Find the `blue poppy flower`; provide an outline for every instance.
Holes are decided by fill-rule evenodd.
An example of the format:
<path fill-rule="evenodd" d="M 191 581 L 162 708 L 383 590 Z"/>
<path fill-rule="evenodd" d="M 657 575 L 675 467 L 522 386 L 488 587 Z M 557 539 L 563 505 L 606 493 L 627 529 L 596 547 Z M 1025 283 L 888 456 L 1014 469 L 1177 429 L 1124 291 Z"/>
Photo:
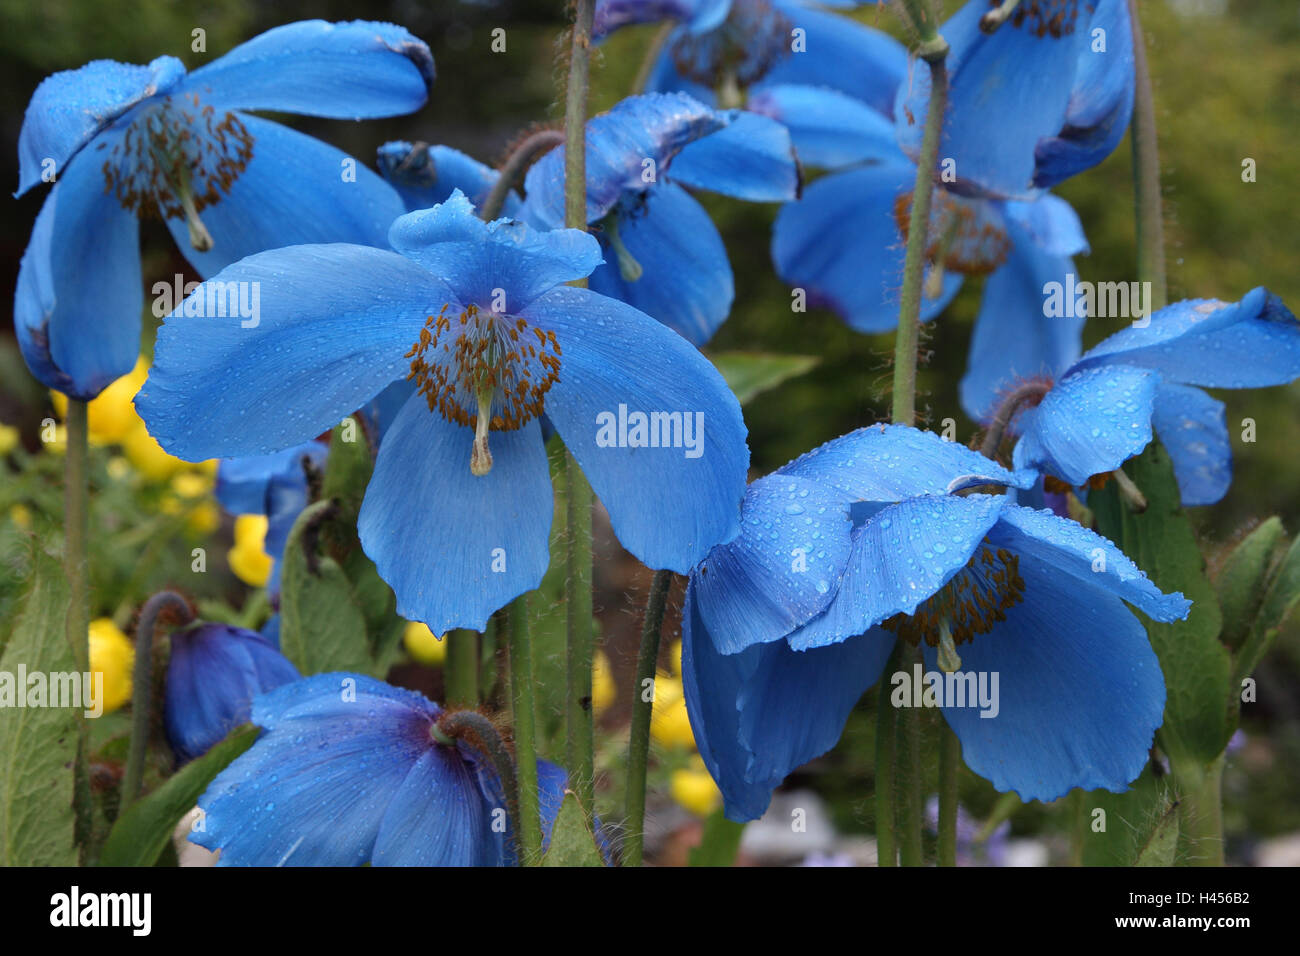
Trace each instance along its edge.
<path fill-rule="evenodd" d="M 236 727 L 248 721 L 254 697 L 300 678 L 295 666 L 266 638 L 251 630 L 208 622 L 172 635 L 166 679 L 164 720 L 166 735 L 178 763 L 183 763 L 201 756 Z"/>
<path fill-rule="evenodd" d="M 1285 384 L 1300 378 L 1300 324 L 1277 296 L 1258 286 L 1236 304 L 1212 300 L 1183 300 L 1115 333 L 1064 369 L 1036 406 L 1024 409 L 1013 426 L 1020 438 L 1013 453 L 1016 467 L 1032 468 L 1072 486 L 1082 486 L 1091 476 L 1112 472 L 1158 436 L 1171 457 L 1184 505 L 1210 505 L 1222 499 L 1232 479 L 1231 448 L 1223 404 L 1205 393 L 1201 388 L 1251 388 Z"/>
<path fill-rule="evenodd" d="M 590 289 L 629 304 L 654 317 L 698 346 L 706 343 L 729 314 L 734 295 L 733 273 L 721 238 L 707 213 L 683 186 L 756 202 L 778 202 L 796 197 L 800 180 L 788 133 L 778 122 L 745 111 L 716 111 L 683 93 L 631 96 L 588 122 L 586 129 L 587 221 L 596 231 L 605 261 L 590 274 Z M 564 226 L 564 146 L 543 155 L 527 172 L 521 218 L 539 228 L 552 229 Z"/>
<path fill-rule="evenodd" d="M 683 615 L 683 684 L 698 748 L 724 795 L 727 816 L 741 821 L 762 815 L 774 789 L 792 770 L 833 747 L 854 704 L 878 679 L 898 638 L 920 646 L 927 673 L 955 675 L 972 700 L 935 699 L 962 744 L 965 763 L 1001 790 L 1015 790 L 1025 799 L 1052 800 L 1074 787 L 1121 790 L 1141 772 L 1166 700 L 1163 677 L 1144 630 L 1125 602 L 1162 622 L 1185 616 L 1189 603 L 1180 595 L 1164 595 L 1112 543 L 1071 521 L 1016 505 L 1005 496 L 955 493 L 989 483 L 1026 487 L 1034 482 L 1033 472 L 1010 472 L 968 449 L 905 426 L 867 427 L 834 440 L 750 486 L 738 539 L 717 548 L 691 573 Z M 897 693 L 903 681 L 893 675 L 881 693 Z"/>
<path fill-rule="evenodd" d="M 469 746 L 437 744 L 430 731 L 444 710 L 419 694 L 357 674 L 335 673 L 311 676 L 256 698 L 251 720 L 264 731 L 257 741 L 218 776 L 199 800 L 205 825 L 189 839 L 221 854 L 218 866 L 341 865 L 412 866 L 503 866 L 515 863 L 505 799 L 494 767 Z M 565 792 L 568 774 L 554 764 L 537 761 L 544 847 Z"/>
<path fill-rule="evenodd" d="M 48 77 L 31 98 L 19 139 L 20 195 L 41 181 L 54 182 L 22 261 L 15 304 L 16 335 L 30 370 L 43 384 L 77 398 L 89 399 L 132 368 L 139 354 L 140 316 L 143 303 L 138 233 L 141 217 L 162 217 L 193 267 L 205 278 L 252 253 L 294 243 L 338 241 L 383 245 L 387 228 L 402 209 L 398 196 L 375 174 L 332 146 L 245 111 L 262 110 L 354 119 L 405 114 L 423 105 L 435 71 L 428 47 L 403 29 L 384 23 L 307 21 L 272 29 L 189 74 L 175 57 L 163 56 L 144 66 L 99 61 Z"/>
<path fill-rule="evenodd" d="M 465 194 L 476 210 L 481 207 L 499 176 L 496 170 L 451 147 L 393 140 L 379 148 L 377 158 L 378 171 L 401 195 L 407 211 L 425 209 L 446 201 L 458 189 Z M 516 219 L 521 201 L 516 191 L 510 190 L 501 209 L 502 216 Z"/>
<path fill-rule="evenodd" d="M 1052 0 L 1023 4 L 992 34 L 981 30 L 980 21 L 991 9 L 987 0 L 970 0 L 938 30 L 951 46 L 948 58 L 949 92 L 938 156 L 953 163 L 957 192 L 1025 199 L 1103 161 L 1121 142 L 1131 117 L 1134 92 L 1134 63 L 1127 0 Z M 918 157 L 930 90 L 929 71 L 916 70 L 909 83 L 898 88 L 895 117 L 903 150 L 914 160 Z"/>
<path fill-rule="evenodd" d="M 262 283 L 262 319 L 256 328 L 243 328 L 237 319 L 192 318 L 178 308 L 159 331 L 152 372 L 135 403 L 162 447 L 195 460 L 271 453 L 315 436 L 404 376 L 417 386 L 384 435 L 358 520 L 361 544 L 397 596 L 398 613 L 440 633 L 458 626 L 483 631 L 488 616 L 516 596 L 537 587 L 547 566 L 552 497 L 540 419 L 544 415 L 582 466 L 624 546 L 650 567 L 687 571 L 715 544 L 736 535 L 748 461 L 746 431 L 736 399 L 712 365 L 686 341 L 627 304 L 562 283 L 587 275 L 601 259 L 596 238 L 575 230 L 536 231 L 517 221 L 482 222 L 459 191 L 445 204 L 399 217 L 388 236 L 396 252 L 343 244 L 292 247 L 256 255 L 226 269 L 213 281 Z"/>

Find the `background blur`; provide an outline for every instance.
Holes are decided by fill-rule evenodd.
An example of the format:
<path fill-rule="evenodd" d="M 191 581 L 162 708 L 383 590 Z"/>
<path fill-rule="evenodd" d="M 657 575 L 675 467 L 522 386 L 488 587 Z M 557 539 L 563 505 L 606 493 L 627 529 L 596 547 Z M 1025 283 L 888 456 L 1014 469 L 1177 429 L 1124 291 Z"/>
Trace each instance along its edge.
<path fill-rule="evenodd" d="M 0 124 L 0 179 L 17 184 L 16 145 L 26 103 L 43 76 L 103 57 L 142 64 L 166 52 L 195 68 L 267 28 L 298 19 L 383 19 L 402 24 L 431 45 L 439 74 L 427 106 L 417 115 L 358 124 L 293 117 L 279 118 L 370 163 L 379 144 L 397 138 L 447 144 L 494 163 L 515 135 L 531 122 L 557 122 L 563 4 L 530 0 L 368 0 L 363 4 L 341 0 L 178 0 L 111 5 L 98 0 L 0 0 L 0 85 L 6 105 Z M 1295 214 L 1300 192 L 1300 13 L 1294 3 L 1243 0 L 1142 0 L 1160 126 L 1171 299 L 1202 296 L 1233 300 L 1262 284 L 1300 310 Z M 816 370 L 756 399 L 746 409 L 755 476 L 830 438 L 887 416 L 892 337 L 855 334 L 827 311 L 791 314 L 789 290 L 774 276 L 767 253 L 774 209 L 703 195 L 729 247 L 737 288 L 736 306 L 711 348 L 799 353 L 821 357 Z M 1253 862 L 1262 841 L 1300 832 L 1300 635 L 1293 624 L 1259 672 L 1259 702 L 1245 710 L 1243 747 L 1233 756 L 1225 783 L 1230 860 Z M 1236 464 L 1234 485 L 1223 504 L 1194 513 L 1209 558 L 1261 518 L 1278 513 L 1291 533 L 1300 529 L 1300 385 L 1216 396 L 1226 401 Z M 139 596 L 174 581 L 197 534 L 229 542 L 229 518 L 214 530 L 191 526 L 157 493 L 158 523 L 118 509 L 106 478 L 100 492 L 96 612 L 126 623 Z M 59 464 L 41 453 L 40 422 L 53 413 L 48 395 L 26 372 L 7 322 L 0 329 L 0 423 L 19 428 L 25 478 L 0 460 L 0 554 L 12 566 L 17 530 L 57 533 Z M 1081 279 L 1134 280 L 1134 235 L 1128 140 L 1106 162 L 1058 190 L 1079 211 L 1093 250 L 1075 262 Z M 918 405 L 931 427 L 954 417 L 961 442 L 974 432 L 955 397 L 981 284 L 971 280 L 943 317 L 928 326 Z M 791 783 L 808 783 L 827 800 L 827 815 L 843 832 L 870 831 L 871 696 L 866 698 L 838 749 Z M 617 686 L 626 698 L 648 573 L 624 554 L 606 530 L 597 563 L 598 607 Z M 601 47 L 593 68 L 592 109 L 606 109 L 626 94 L 654 27 L 625 30 Z M 0 205 L 0 287 L 13 290 L 23 249 L 45 190 Z M 156 222 L 143 229 L 146 284 L 190 270 Z M 1035 804 L 1012 819 L 1016 835 L 1053 840 L 1044 812 Z M 240 605 L 243 585 L 226 573 L 210 575 L 211 596 Z M 968 774 L 963 796 L 976 814 L 987 811 L 995 794 Z M 856 18 L 896 34 L 892 12 L 868 6 Z M 1112 321 L 1095 320 L 1085 332 L 1087 345 L 1115 331 Z M 0 622 L 15 582 L 0 565 Z M 491 30 L 507 29 L 507 52 L 490 53 Z M 207 53 L 191 53 L 191 30 L 206 29 Z M 1257 442 L 1240 442 L 1241 419 L 1257 421 Z M 619 699 L 604 716 L 617 729 L 627 706 Z M 1242 183 L 1242 160 L 1256 160 L 1257 182 Z M 27 511 L 25 526 L 5 514 L 17 503 Z"/>

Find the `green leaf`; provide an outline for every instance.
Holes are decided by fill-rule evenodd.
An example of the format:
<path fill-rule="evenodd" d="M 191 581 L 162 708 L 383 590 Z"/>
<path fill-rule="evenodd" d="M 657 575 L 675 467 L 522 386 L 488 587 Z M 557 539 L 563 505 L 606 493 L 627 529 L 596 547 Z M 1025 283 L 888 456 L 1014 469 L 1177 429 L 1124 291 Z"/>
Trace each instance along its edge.
<path fill-rule="evenodd" d="M 164 852 L 178 823 L 195 805 L 198 799 L 215 777 L 253 744 L 259 734 L 259 728 L 243 724 L 202 756 L 188 763 L 159 787 L 130 805 L 118 818 L 108 835 L 99 860 L 100 866 L 152 866 Z"/>
<path fill-rule="evenodd" d="M 813 356 L 774 354 L 734 351 L 711 354 L 710 358 L 736 396 L 740 404 L 744 405 L 763 392 L 770 390 L 790 379 L 804 374 L 819 364 L 820 358 Z"/>
<path fill-rule="evenodd" d="M 1179 829 L 1177 808 L 1168 777 L 1156 778 L 1148 767 L 1126 792 L 1117 794 L 1098 789 L 1080 794 L 1079 801 L 1082 817 L 1080 824 L 1083 829 L 1083 865 L 1091 866 L 1171 865 L 1176 848 Z"/>
<path fill-rule="evenodd" d="M 1251 625 L 1265 593 L 1273 554 L 1284 533 L 1280 518 L 1271 517 L 1256 528 L 1234 548 L 1224 564 L 1215 583 L 1223 619 L 1222 641 L 1230 648 L 1238 648 L 1251 632 Z"/>
<path fill-rule="evenodd" d="M 604 867 L 604 860 L 591 831 L 587 826 L 584 815 L 576 797 L 571 791 L 566 791 L 551 834 L 549 847 L 542 860 L 542 867 Z"/>
<path fill-rule="evenodd" d="M 303 509 L 290 533 L 283 556 L 281 599 L 281 650 L 304 676 L 335 671 L 371 673 L 372 666 L 365 618 L 355 599 L 347 576 L 331 557 L 318 557 L 315 572 L 309 567 L 303 540 L 304 531 L 321 520 L 333 505 L 331 501 L 319 501 Z"/>
<path fill-rule="evenodd" d="M 1268 583 L 1250 634 L 1240 649 L 1231 692 L 1235 698 L 1240 689 L 1241 680 L 1250 675 L 1269 648 L 1281 628 L 1300 600 L 1300 535 L 1298 535 L 1279 563 Z"/>
<path fill-rule="evenodd" d="M 74 842 L 73 770 L 78 742 L 78 707 L 16 707 L 18 694 L 27 700 L 27 687 L 17 686 L 20 666 L 28 674 L 49 674 L 76 672 L 76 664 L 64 630 L 70 592 L 59 561 L 37 548 L 32 553 L 30 568 L 12 632 L 0 657 L 0 674 L 11 675 L 13 699 L 0 709 L 0 866 L 75 866 L 79 857 Z"/>
<path fill-rule="evenodd" d="M 692 867 L 728 867 L 733 865 L 738 852 L 745 825 L 727 819 L 720 807 L 705 821 L 701 843 L 690 851 L 688 864 Z"/>
<path fill-rule="evenodd" d="M 1231 662 L 1227 648 L 1218 640 L 1222 621 L 1215 591 L 1206 577 L 1204 561 L 1190 523 L 1181 505 L 1169 454 L 1154 441 L 1142 454 L 1125 463 L 1125 471 L 1149 500 L 1147 509 L 1139 514 L 1132 512 L 1121 499 L 1113 481 L 1088 499 L 1096 517 L 1098 531 L 1112 540 L 1166 592 L 1180 592 L 1194 603 L 1187 620 L 1168 623 L 1153 622 L 1141 615 L 1164 674 L 1167 698 L 1159 739 L 1175 764 L 1189 760 L 1206 767 L 1223 751 L 1235 725 L 1235 710 L 1230 703 Z"/>
<path fill-rule="evenodd" d="M 1152 866 L 1166 867 L 1174 864 L 1179 834 L 1178 804 L 1170 803 L 1159 818 L 1145 842 L 1141 845 L 1134 865 L 1139 867 Z"/>

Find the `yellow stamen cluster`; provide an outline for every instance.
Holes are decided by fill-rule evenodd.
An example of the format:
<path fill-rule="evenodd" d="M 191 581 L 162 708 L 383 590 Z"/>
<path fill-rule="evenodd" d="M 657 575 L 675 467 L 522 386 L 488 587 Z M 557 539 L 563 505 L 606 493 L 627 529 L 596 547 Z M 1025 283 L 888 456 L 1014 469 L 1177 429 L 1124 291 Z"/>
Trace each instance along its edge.
<path fill-rule="evenodd" d="M 1020 603 L 1024 597 L 1025 583 L 1018 570 L 1018 557 L 1003 547 L 995 549 L 986 540 L 967 565 L 941 589 L 920 605 L 913 615 L 898 614 L 882 622 L 882 626 L 915 645 L 923 640 L 932 647 L 940 645 L 944 630 L 948 630 L 955 645 L 971 641 L 977 636 L 990 631 L 995 624 L 1006 619 L 1006 611 Z"/>
<path fill-rule="evenodd" d="M 480 415 L 490 415 L 489 428 L 499 431 L 515 430 L 543 413 L 545 395 L 559 379 L 561 349 L 554 333 L 533 326 L 524 318 L 483 311 L 471 304 L 456 318 L 449 317 L 446 304 L 436 316 L 429 315 L 417 341 L 404 356 L 411 359 L 409 378 L 415 380 L 431 411 L 437 410 L 448 422 L 478 429 Z"/>
<path fill-rule="evenodd" d="M 253 137 L 234 112 L 219 113 L 210 105 L 203 105 L 196 94 L 167 98 L 139 115 L 102 165 L 108 188 L 124 208 L 134 211 L 140 217 L 190 217 L 217 203 L 247 166 L 253 154 Z"/>

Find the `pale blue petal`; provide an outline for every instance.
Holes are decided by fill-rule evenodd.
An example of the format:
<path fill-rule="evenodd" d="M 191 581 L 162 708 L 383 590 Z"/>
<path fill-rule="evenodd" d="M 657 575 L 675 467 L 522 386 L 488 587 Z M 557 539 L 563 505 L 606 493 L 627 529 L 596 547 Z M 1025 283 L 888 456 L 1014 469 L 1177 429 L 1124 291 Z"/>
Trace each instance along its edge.
<path fill-rule="evenodd" d="M 1154 408 L 1153 423 L 1157 437 L 1171 455 L 1183 506 L 1215 505 L 1225 495 L 1232 479 L 1232 453 L 1226 422 L 1224 405 L 1196 387 L 1162 384 L 1157 388 Z"/>
<path fill-rule="evenodd" d="M 757 202 L 783 202 L 796 198 L 800 188 L 800 176 L 789 131 L 780 123 L 754 112 L 731 110 L 721 114 L 726 120 L 726 127 L 686 145 L 672 162 L 669 174 L 672 180 L 692 188 L 715 192 L 738 199 Z"/>
<path fill-rule="evenodd" d="M 377 153 L 376 164 L 382 176 L 401 196 L 408 212 L 428 208 L 448 200 L 457 189 L 464 193 L 476 209 L 480 208 L 499 177 L 496 170 L 451 147 L 394 140 L 381 146 Z M 514 189 L 508 192 L 501 210 L 502 217 L 513 218 L 517 216 L 521 201 Z"/>
<path fill-rule="evenodd" d="M 802 85 L 770 85 L 756 92 L 749 99 L 747 108 L 781 122 L 788 128 L 800 162 L 805 165 L 833 169 L 868 161 L 894 162 L 903 157 L 897 145 L 893 120 L 849 95 L 826 87 Z"/>

